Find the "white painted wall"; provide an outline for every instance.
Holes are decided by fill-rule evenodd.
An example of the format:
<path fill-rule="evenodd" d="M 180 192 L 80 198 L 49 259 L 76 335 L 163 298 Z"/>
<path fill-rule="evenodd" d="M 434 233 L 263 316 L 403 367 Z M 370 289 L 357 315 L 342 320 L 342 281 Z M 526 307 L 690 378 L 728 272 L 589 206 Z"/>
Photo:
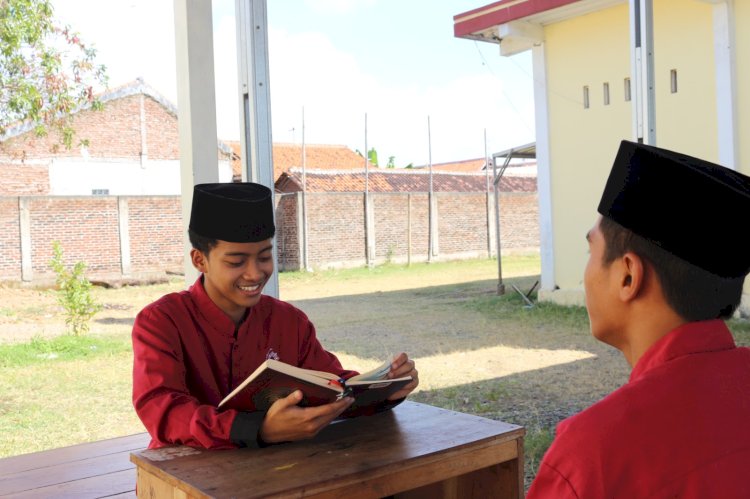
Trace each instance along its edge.
<path fill-rule="evenodd" d="M 128 161 L 103 161 L 76 159 L 52 160 L 49 169 L 50 195 L 92 195 L 93 189 L 109 189 L 109 195 L 180 195 L 180 160 L 147 160 L 142 168 L 140 162 Z M 232 182 L 231 164 L 227 161 L 219 161 L 219 182 Z"/>

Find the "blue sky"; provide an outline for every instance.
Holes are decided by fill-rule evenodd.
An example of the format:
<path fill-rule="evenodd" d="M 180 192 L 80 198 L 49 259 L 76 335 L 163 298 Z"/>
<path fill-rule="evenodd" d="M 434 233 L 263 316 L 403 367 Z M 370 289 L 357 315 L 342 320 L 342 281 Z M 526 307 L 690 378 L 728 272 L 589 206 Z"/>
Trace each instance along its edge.
<path fill-rule="evenodd" d="M 533 87 L 530 53 L 501 58 L 497 45 L 454 38 L 452 16 L 485 5 L 488 1 L 460 0 L 268 0 L 269 47 L 273 140 L 277 142 L 301 142 L 302 106 L 305 110 L 305 138 L 307 143 L 345 144 L 354 149 L 364 149 L 364 116 L 367 112 L 368 146 L 376 148 L 382 163 L 394 155 L 397 165 L 428 163 L 427 115 L 431 122 L 433 163 L 476 158 L 484 155 L 484 128 L 490 153 L 534 140 Z M 58 17 L 98 48 L 100 60 L 108 66 L 111 87 L 123 84 L 139 76 L 176 104 L 173 0 L 53 0 Z M 220 139 L 238 138 L 234 0 L 213 0 L 217 128 Z"/>

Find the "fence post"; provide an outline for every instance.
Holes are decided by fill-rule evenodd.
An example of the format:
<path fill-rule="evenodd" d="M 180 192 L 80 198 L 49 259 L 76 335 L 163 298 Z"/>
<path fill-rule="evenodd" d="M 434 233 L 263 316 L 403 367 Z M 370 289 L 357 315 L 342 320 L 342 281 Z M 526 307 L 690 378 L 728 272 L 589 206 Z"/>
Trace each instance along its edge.
<path fill-rule="evenodd" d="M 19 219 L 21 246 L 21 259 L 22 281 L 29 282 L 33 280 L 33 266 L 32 261 L 30 221 L 29 198 L 25 197 L 19 197 Z"/>
<path fill-rule="evenodd" d="M 127 198 L 120 196 L 117 197 L 118 213 L 119 238 L 120 242 L 120 252 L 121 272 L 123 277 L 128 277 L 131 273 L 131 258 L 130 249 L 129 226 L 129 207 Z"/>

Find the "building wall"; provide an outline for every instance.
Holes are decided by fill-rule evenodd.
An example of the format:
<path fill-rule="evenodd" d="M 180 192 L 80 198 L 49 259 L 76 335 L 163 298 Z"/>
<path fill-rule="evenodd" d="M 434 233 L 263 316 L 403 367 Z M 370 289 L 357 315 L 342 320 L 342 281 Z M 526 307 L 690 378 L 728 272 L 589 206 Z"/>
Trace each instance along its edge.
<path fill-rule="evenodd" d="M 360 193 L 306 193 L 306 204 L 308 215 L 308 249 L 309 253 L 308 262 L 312 267 L 324 267 L 330 265 L 342 266 L 361 265 L 365 260 L 365 248 L 364 195 Z"/>
<path fill-rule="evenodd" d="M 55 277 L 49 265 L 53 253 L 52 249 L 54 241 L 59 241 L 63 249 L 65 261 L 85 261 L 91 274 L 108 274 L 120 272 L 118 216 L 117 198 L 108 197 L 32 197 L 28 198 L 31 246 L 31 265 L 34 276 L 41 279 Z"/>
<path fill-rule="evenodd" d="M 631 103 L 625 101 L 624 79 L 630 77 L 628 6 L 624 4 L 548 26 L 545 30 L 547 61 L 550 138 L 552 214 L 554 225 L 554 252 L 555 284 L 563 289 L 580 288 L 587 255 L 587 248 L 584 235 L 596 218 L 596 208 L 620 140 L 632 138 L 631 115 Z M 610 104 L 604 105 L 603 85 L 609 82 Z M 589 87 L 589 109 L 584 109 L 583 86 Z"/>
<path fill-rule="evenodd" d="M 711 161 L 718 161 L 718 144 L 714 42 L 712 15 L 712 7 L 708 2 L 677 0 L 659 0 L 654 2 L 654 33 L 656 108 L 656 142 L 658 146 L 675 150 Z M 677 70 L 677 93 L 672 93 L 670 87 L 670 70 Z"/>
<path fill-rule="evenodd" d="M 635 82 L 631 75 L 629 6 L 625 3 L 548 26 L 544 30 L 547 57 L 552 201 L 554 228 L 554 254 L 555 284 L 565 291 L 580 292 L 587 253 L 584 235 L 597 216 L 596 208 L 620 140 L 633 140 L 632 103 L 625 100 L 625 78 L 631 78 L 631 98 L 635 97 Z M 656 145 L 718 162 L 718 144 L 714 43 L 711 5 L 706 2 L 678 0 L 656 0 L 654 4 L 654 69 L 656 97 Z M 589 87 L 589 108 L 585 109 L 583 103 L 583 86 Z M 604 82 L 609 82 L 610 104 L 604 105 Z M 671 91 L 671 70 L 677 73 L 677 93 Z"/>
<path fill-rule="evenodd" d="M 176 272 L 183 272 L 183 243 L 181 202 L 179 197 L 167 196 L 126 197 L 128 206 L 128 230 L 131 271 L 136 274 L 141 273 L 162 272 L 168 270 Z"/>
<path fill-rule="evenodd" d="M 69 151 L 58 144 L 54 132 L 46 137 L 37 137 L 31 131 L 0 144 L 0 195 L 57 195 L 74 196 L 91 195 L 94 189 L 104 189 L 111 195 L 174 195 L 180 193 L 179 133 L 176 115 L 147 95 L 137 94 L 105 102 L 102 111 L 85 110 L 75 115 L 72 122 L 76 130 L 74 145 Z M 219 180 L 226 183 L 232 180 L 231 162 L 219 152 Z M 90 141 L 85 150 L 76 144 L 83 139 Z M 145 113 L 141 121 L 141 104 Z"/>

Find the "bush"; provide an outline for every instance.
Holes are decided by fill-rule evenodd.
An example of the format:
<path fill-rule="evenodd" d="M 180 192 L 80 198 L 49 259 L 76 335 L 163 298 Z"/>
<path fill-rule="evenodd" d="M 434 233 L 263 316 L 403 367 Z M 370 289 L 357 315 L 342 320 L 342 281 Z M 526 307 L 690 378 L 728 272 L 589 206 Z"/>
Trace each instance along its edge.
<path fill-rule="evenodd" d="M 57 300 L 65 311 L 66 317 L 65 321 L 69 332 L 76 336 L 82 335 L 88 332 L 90 319 L 103 307 L 96 303 L 91 293 L 92 284 L 85 278 L 84 273 L 87 264 L 81 261 L 75 263 L 71 271 L 67 270 L 63 261 L 63 251 L 59 241 L 54 241 L 53 246 L 53 257 L 50 264 L 56 275 L 56 282 L 58 290 Z"/>

